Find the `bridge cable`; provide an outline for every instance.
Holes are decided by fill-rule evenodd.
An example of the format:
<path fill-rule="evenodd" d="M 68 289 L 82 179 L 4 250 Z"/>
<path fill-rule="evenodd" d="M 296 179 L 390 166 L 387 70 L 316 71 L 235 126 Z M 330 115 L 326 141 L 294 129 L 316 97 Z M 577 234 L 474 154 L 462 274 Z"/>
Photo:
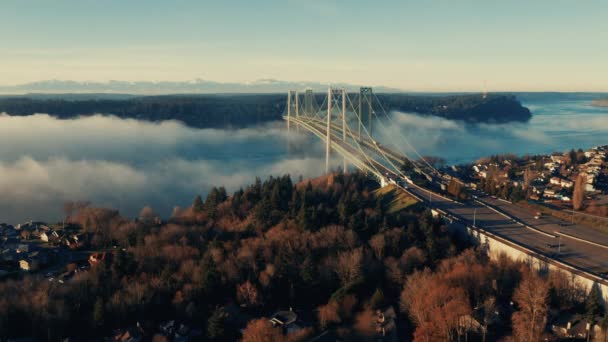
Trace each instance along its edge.
<path fill-rule="evenodd" d="M 398 174 L 405 179 L 406 178 L 407 178 L 405 174 L 392 162 L 382 150 L 378 148 L 379 149 L 375 149 L 376 154 L 377 153 L 379 152 L 389 164 L 393 167 L 397 174 Z M 363 128 L 366 134 L 369 136 L 372 143 L 375 141 L 370 135 L 367 129 L 363 123 L 362 123 L 360 115 L 356 115 Z M 355 114 L 357 113 L 355 109 L 354 105 L 349 96 L 347 94 L 347 98 L 352 107 Z"/>
<path fill-rule="evenodd" d="M 367 155 L 361 146 L 360 146 L 350 128 L 348 125 L 346 125 L 347 131 L 350 135 L 353 140 L 356 144 L 357 149 L 359 149 L 359 150 L 368 163 L 376 172 L 381 177 L 383 177 L 382 173 L 378 170 L 372 161 Z M 320 121 L 320 124 L 324 125 L 324 123 Z M 348 98 L 350 102 L 350 100 L 347 95 L 347 100 Z M 335 107 L 331 106 L 333 107 L 331 108 L 337 108 Z M 330 136 L 332 135 L 330 131 Z"/>
<path fill-rule="evenodd" d="M 422 161 L 434 171 L 438 174 L 440 174 L 438 170 L 428 162 L 406 138 L 399 131 L 398 135 L 414 152 Z M 398 127 L 396 123 L 390 116 L 375 93 L 373 93 L 374 98 L 375 98 L 384 114 L 388 119 L 391 123 L 393 126 Z M 374 112 L 374 115 L 378 116 Z M 390 130 L 386 130 L 389 131 L 390 133 Z"/>

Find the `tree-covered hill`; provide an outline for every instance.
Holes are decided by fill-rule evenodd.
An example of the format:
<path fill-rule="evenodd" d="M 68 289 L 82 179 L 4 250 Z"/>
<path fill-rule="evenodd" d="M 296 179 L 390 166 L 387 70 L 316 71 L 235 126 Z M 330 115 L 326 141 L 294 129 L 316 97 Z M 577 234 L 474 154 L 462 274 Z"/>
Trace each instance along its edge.
<path fill-rule="evenodd" d="M 522 262 L 510 261 L 505 254 L 491 260 L 487 257 L 485 244 L 475 249 L 451 235 L 447 224 L 416 203 L 396 211 L 391 210 L 391 199 L 362 173 L 332 175 L 325 181 L 305 182 L 294 185 L 288 175 L 260 180 L 230 196 L 223 187 L 212 189 L 204 201 L 199 195 L 190 207 L 176 211 L 168 221 L 161 221 L 150 207 L 144 207 L 136 221 L 121 217 L 116 210 L 91 207 L 86 202 L 66 206 L 66 221 L 90 246 L 76 252 L 99 251 L 87 265 L 72 263 L 57 271 L 56 278 L 43 278 L 44 271 L 23 273 L 10 279 L 0 279 L 0 335 L 3 339 L 50 340 L 126 340 L 125 336 L 138 336 L 144 341 L 178 340 L 188 336 L 190 341 L 257 341 L 302 342 L 325 336 L 334 336 L 333 340 L 356 341 L 394 340 L 434 341 L 495 340 L 540 341 L 545 334 L 549 312 L 569 312 L 591 320 L 603 312 L 598 293 L 570 280 L 565 273 L 552 270 L 538 274 Z M 278 310 L 297 315 L 298 321 L 288 327 L 273 325 L 269 319 Z M 463 316 L 475 319 L 474 323 L 463 324 Z"/>
<path fill-rule="evenodd" d="M 378 96 L 381 102 L 385 104 L 391 109 L 408 112 L 438 116 L 448 119 L 465 121 L 473 123 L 491 123 L 520 122 L 528 121 L 531 117 L 531 113 L 529 109 L 521 105 L 521 104 L 514 95 L 506 94 L 492 94 L 484 96 L 477 94 L 463 95 L 435 96 L 422 96 L 399 94 L 382 94 Z"/>

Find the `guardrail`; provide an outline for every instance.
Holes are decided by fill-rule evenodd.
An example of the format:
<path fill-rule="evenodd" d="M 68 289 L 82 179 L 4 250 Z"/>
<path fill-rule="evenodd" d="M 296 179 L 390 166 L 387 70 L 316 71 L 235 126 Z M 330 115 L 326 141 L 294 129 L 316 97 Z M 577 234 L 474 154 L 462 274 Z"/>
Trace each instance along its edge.
<path fill-rule="evenodd" d="M 471 226 L 465 221 L 451 214 L 444 212 L 446 217 L 463 225 L 467 228 L 479 232 L 496 240 L 497 241 L 528 255 L 534 257 L 540 261 L 568 271 L 572 273 L 602 284 L 608 287 L 608 279 L 602 275 L 591 272 L 564 261 L 557 260 L 544 253 L 530 249 L 522 245 L 507 237 L 497 235 L 482 228 L 477 226 Z"/>
<path fill-rule="evenodd" d="M 598 247 L 608 249 L 608 246 L 603 244 L 602 244 L 592 241 L 574 236 L 567 233 L 556 231 L 554 231 L 555 233 L 571 239 L 586 243 L 597 246 Z"/>
<path fill-rule="evenodd" d="M 551 234 L 539 229 L 529 225 L 518 219 L 508 214 L 507 214 L 491 205 L 477 199 L 475 199 L 475 203 L 476 202 L 501 215 L 524 227 L 524 228 L 528 229 L 545 236 L 553 238 L 558 238 L 558 236 Z"/>
<path fill-rule="evenodd" d="M 559 231 L 555 231 L 553 232 L 558 235 L 552 236 L 553 237 L 558 238 L 559 236 L 560 235 L 570 239 L 576 240 L 585 243 L 593 245 L 599 247 L 603 248 L 608 249 L 608 245 L 603 244 L 583 238 Z M 527 228 L 538 232 L 542 234 L 546 235 L 549 234 L 539 229 L 532 226 L 526 224 L 522 221 L 519 222 Z M 484 202 L 478 201 L 480 203 L 486 205 L 489 209 L 492 206 Z M 494 210 L 498 212 L 498 209 Z"/>

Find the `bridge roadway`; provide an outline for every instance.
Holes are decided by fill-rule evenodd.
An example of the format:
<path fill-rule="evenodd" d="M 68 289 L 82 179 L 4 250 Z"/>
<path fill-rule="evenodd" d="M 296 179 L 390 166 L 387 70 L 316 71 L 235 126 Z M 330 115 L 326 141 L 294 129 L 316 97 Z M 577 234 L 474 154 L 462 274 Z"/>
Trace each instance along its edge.
<path fill-rule="evenodd" d="M 481 202 L 491 205 L 500 210 L 500 212 L 495 211 L 485 205 L 472 201 L 457 203 L 439 196 L 432 195 L 431 207 L 441 209 L 473 225 L 475 215 L 475 226 L 512 241 L 527 248 L 599 276 L 605 278 L 608 271 L 608 248 L 570 238 L 555 232 L 564 232 L 564 227 L 559 225 L 564 223 L 556 219 L 542 219 L 554 221 L 550 224 L 545 222 L 539 226 L 531 213 L 524 213 L 525 210 L 512 204 L 504 203 L 496 206 L 492 197 L 483 197 L 479 198 Z M 429 196 L 428 191 L 417 187 L 412 187 L 408 190 L 419 196 Z M 581 231 L 577 231 L 575 236 L 582 236 Z M 562 248 L 557 248 L 560 242 Z M 526 224 L 533 228 L 526 228 Z M 507 217 L 500 213 L 505 213 Z M 561 229 L 552 229 L 557 227 Z"/>
<path fill-rule="evenodd" d="M 608 246 L 608 237 L 587 227 L 571 226 L 556 218 L 543 218 L 535 220 L 532 213 L 516 205 L 486 197 L 477 194 L 481 203 L 472 200 L 464 202 L 456 202 L 415 185 L 409 185 L 400 189 L 418 197 L 435 209 L 440 209 L 471 225 L 475 222 L 475 226 L 546 256 L 606 279 L 608 274 L 608 248 L 603 246 L 568 237 L 564 233 Z M 345 151 L 365 162 L 366 160 L 383 175 L 389 174 L 396 178 L 402 178 L 390 169 L 373 159 L 369 160 L 360 152 L 347 143 L 342 141 L 341 128 L 332 126 L 332 147 Z M 326 125 L 319 120 L 305 122 L 307 128 L 324 140 L 326 139 Z M 301 124 L 305 121 L 291 118 L 297 124 Z M 494 207 L 495 211 L 486 205 Z"/>
<path fill-rule="evenodd" d="M 391 159 L 392 162 L 397 163 L 398 166 L 402 165 L 408 159 L 400 153 L 397 152 L 381 144 L 362 136 L 361 139 L 357 137 L 357 141 L 361 144 L 371 149 L 375 149 L 380 150 L 382 154 Z M 325 131 L 326 127 L 326 121 L 318 118 L 312 117 L 306 117 L 305 121 L 306 120 Z M 331 124 L 332 134 L 336 135 L 336 140 L 340 140 L 342 136 L 342 126 L 333 122 Z M 351 139 L 351 132 L 347 132 L 347 138 Z M 356 133 L 352 133 L 354 135 Z"/>

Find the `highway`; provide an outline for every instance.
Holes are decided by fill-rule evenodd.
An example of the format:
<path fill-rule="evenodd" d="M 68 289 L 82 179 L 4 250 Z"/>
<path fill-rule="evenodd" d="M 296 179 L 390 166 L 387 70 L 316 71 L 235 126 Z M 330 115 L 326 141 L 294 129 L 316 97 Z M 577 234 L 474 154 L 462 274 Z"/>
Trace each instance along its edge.
<path fill-rule="evenodd" d="M 572 226 L 555 218 L 542 218 L 538 220 L 534 219 L 534 213 L 530 212 L 513 204 L 501 201 L 485 196 L 477 197 L 482 202 L 495 207 L 499 212 L 493 210 L 484 205 L 471 200 L 463 203 L 457 203 L 432 193 L 430 204 L 432 208 L 438 208 L 468 222 L 472 226 L 475 219 L 475 226 L 516 243 L 534 251 L 606 278 L 608 270 L 608 247 L 602 247 L 598 245 L 567 237 L 560 233 L 565 233 L 595 242 L 601 243 L 607 240 L 607 236 L 588 227 Z M 417 187 L 409 187 L 409 191 L 428 201 L 429 194 L 427 190 Z M 500 212 L 506 214 L 512 218 L 504 217 Z M 528 228 L 522 224 L 526 224 L 534 229 Z M 518 222 L 513 221 L 514 217 Z"/>
<path fill-rule="evenodd" d="M 519 206 L 484 195 L 479 192 L 472 193 L 477 198 L 463 202 L 457 202 L 409 183 L 406 188 L 400 188 L 420 198 L 434 209 L 440 209 L 461 220 L 510 241 L 515 244 L 606 279 L 608 275 L 608 235 L 584 226 L 570 224 L 553 217 L 534 218 L 535 213 Z M 331 125 L 332 148 L 351 156 L 349 159 L 358 159 L 358 164 L 365 164 L 364 171 L 373 173 L 380 178 L 390 175 L 394 180 L 403 178 L 387 166 L 361 150 L 353 147 L 349 140 L 342 142 L 342 132 L 339 126 Z M 311 120 L 303 123 L 310 130 L 322 139 L 326 139 L 326 125 L 320 120 Z M 369 149 L 380 148 L 367 141 L 360 141 L 361 145 Z M 396 163 L 399 158 L 395 152 L 389 150 L 391 159 Z M 387 154 L 383 146 L 381 151 L 375 151 L 376 154 Z M 291 118 L 298 123 L 302 120 Z"/>

